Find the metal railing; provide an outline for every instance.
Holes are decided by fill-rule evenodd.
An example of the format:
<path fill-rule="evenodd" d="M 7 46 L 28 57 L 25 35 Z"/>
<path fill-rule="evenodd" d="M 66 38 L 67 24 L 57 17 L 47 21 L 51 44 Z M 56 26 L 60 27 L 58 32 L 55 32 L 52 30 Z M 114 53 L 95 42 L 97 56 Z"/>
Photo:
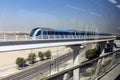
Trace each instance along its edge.
<path fill-rule="evenodd" d="M 23 33 L 25 34 L 19 33 L 20 34 L 16 33 L 17 34 L 13 33 L 8 33 L 10 34 L 0 34 L 0 41 L 6 41 L 17 40 L 15 41 L 20 40 L 28 40 L 29 38 L 29 34 L 25 33 L 27 34 Z"/>
<path fill-rule="evenodd" d="M 106 54 L 102 56 L 89 61 L 85 62 L 80 65 L 75 66 L 70 68 L 63 71 L 60 71 L 60 72 L 53 75 L 51 75 L 45 78 L 41 79 L 38 80 L 63 80 L 65 74 L 69 74 L 69 79 L 64 79 L 67 80 L 73 80 L 73 72 L 74 70 L 79 68 L 80 70 L 80 79 L 85 78 L 83 79 L 89 80 L 93 80 L 97 79 L 97 80 L 101 78 L 103 76 L 109 71 L 110 71 L 111 68 L 116 65 L 120 63 L 119 60 L 120 62 L 120 50 L 118 50 L 116 51 L 108 53 L 104 53 Z"/>

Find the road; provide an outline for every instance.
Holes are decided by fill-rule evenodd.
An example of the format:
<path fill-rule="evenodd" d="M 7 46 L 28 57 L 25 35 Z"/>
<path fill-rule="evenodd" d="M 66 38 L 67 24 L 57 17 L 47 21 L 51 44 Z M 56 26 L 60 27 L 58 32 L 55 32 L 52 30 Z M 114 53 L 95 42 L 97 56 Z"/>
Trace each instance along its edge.
<path fill-rule="evenodd" d="M 51 66 L 52 63 L 53 65 L 54 61 L 59 62 L 58 64 L 61 64 L 71 59 L 72 57 L 72 53 L 70 53 L 72 52 L 68 53 L 59 57 L 55 59 L 53 60 L 55 61 L 50 60 L 47 62 L 41 65 L 39 65 L 35 67 L 28 70 L 23 71 L 19 73 L 9 76 L 1 80 L 30 80 L 34 77 L 33 76 L 35 77 L 35 73 L 36 75 L 38 71 L 39 74 L 41 70 L 41 73 L 46 72 L 49 70 L 50 70 Z"/>

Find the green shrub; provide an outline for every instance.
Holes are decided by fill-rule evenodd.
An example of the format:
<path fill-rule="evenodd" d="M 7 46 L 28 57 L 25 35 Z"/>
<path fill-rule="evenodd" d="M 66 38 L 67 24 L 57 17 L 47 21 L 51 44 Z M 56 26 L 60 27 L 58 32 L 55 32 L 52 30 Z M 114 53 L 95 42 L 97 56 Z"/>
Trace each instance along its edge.
<path fill-rule="evenodd" d="M 16 63 L 18 67 L 24 67 L 26 62 L 24 58 L 20 57 L 19 56 L 16 60 Z"/>
<path fill-rule="evenodd" d="M 51 58 L 51 51 L 47 50 L 49 51 L 45 52 L 45 55 L 48 59 Z"/>
<path fill-rule="evenodd" d="M 36 55 L 34 53 L 30 53 L 27 59 L 31 64 L 34 63 L 35 59 L 36 59 Z"/>
<path fill-rule="evenodd" d="M 42 61 L 44 58 L 44 54 L 42 52 L 38 52 L 39 59 L 40 57 Z"/>
<path fill-rule="evenodd" d="M 90 49 L 86 51 L 86 58 L 90 59 L 94 57 L 98 49 L 96 48 L 92 49 Z"/>

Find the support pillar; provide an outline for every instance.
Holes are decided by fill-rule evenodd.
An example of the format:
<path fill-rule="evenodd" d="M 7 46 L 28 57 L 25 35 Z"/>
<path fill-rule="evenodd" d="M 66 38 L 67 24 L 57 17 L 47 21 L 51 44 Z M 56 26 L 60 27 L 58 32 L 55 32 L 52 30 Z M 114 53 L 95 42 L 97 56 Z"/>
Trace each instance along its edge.
<path fill-rule="evenodd" d="M 99 50 L 98 54 L 101 54 L 98 56 L 100 56 L 104 55 L 105 51 L 105 48 L 107 48 L 106 43 L 107 42 L 100 42 L 98 43 L 97 44 L 97 45 L 99 49 Z"/>
<path fill-rule="evenodd" d="M 114 53 L 112 56 L 111 66 L 113 66 L 115 61 L 116 55 L 118 53 Z"/>
<path fill-rule="evenodd" d="M 109 41 L 110 48 L 109 46 L 110 49 L 110 52 L 114 51 L 113 50 L 114 44 L 114 40 L 113 40 Z"/>
<path fill-rule="evenodd" d="M 63 80 L 70 80 L 70 75 L 71 74 L 67 73 L 63 75 L 65 76 L 64 77 Z"/>
<path fill-rule="evenodd" d="M 80 61 L 81 63 L 80 59 L 80 55 L 79 51 L 80 49 L 80 45 L 71 45 L 73 46 L 69 46 L 73 49 L 73 64 L 74 66 L 79 65 L 80 65 Z M 78 68 L 79 69 L 75 69 L 73 72 L 73 80 L 80 80 L 80 69 Z"/>
<path fill-rule="evenodd" d="M 95 80 L 100 70 L 102 64 L 103 66 L 104 62 L 104 58 L 100 59 L 99 59 L 97 63 L 97 66 L 94 77 L 93 76 L 93 80 Z M 99 42 L 101 43 L 97 43 L 99 50 L 100 55 L 98 56 L 103 56 L 105 53 L 106 42 Z"/>

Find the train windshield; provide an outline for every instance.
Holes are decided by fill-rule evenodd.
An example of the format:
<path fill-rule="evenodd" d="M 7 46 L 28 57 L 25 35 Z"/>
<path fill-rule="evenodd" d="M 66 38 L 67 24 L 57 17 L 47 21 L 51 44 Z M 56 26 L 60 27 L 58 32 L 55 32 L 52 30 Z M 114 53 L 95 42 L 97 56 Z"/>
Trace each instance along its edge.
<path fill-rule="evenodd" d="M 32 30 L 30 34 L 30 36 L 33 36 L 34 32 L 39 28 L 36 28 Z"/>

